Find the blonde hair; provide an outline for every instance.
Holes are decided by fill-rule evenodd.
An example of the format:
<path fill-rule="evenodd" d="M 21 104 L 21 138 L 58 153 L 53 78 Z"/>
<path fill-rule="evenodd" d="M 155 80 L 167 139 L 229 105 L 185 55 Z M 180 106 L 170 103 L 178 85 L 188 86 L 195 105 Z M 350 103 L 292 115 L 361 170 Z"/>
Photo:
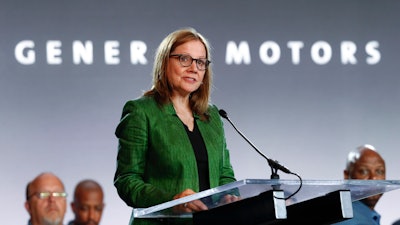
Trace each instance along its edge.
<path fill-rule="evenodd" d="M 153 78 L 153 83 L 152 88 L 144 93 L 144 96 L 154 96 L 159 105 L 169 104 L 172 93 L 172 88 L 166 76 L 166 70 L 169 60 L 170 54 L 179 46 L 187 42 L 194 40 L 198 40 L 202 42 L 206 51 L 206 58 L 211 61 L 210 46 L 207 40 L 193 28 L 184 28 L 175 31 L 166 36 L 160 44 L 155 55 L 152 74 Z M 202 84 L 199 88 L 190 95 L 189 103 L 192 110 L 195 114 L 199 115 L 202 120 L 208 120 L 208 111 L 212 82 L 212 71 L 210 66 L 206 69 Z"/>

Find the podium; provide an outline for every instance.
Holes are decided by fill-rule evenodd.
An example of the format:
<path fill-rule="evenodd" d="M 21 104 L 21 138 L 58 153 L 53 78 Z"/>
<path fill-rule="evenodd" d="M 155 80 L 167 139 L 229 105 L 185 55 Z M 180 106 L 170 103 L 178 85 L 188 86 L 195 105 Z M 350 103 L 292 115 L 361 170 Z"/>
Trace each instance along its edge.
<path fill-rule="evenodd" d="M 192 218 L 194 225 L 220 224 L 241 225 L 259 225 L 276 224 L 280 225 L 293 224 L 329 224 L 345 220 L 353 217 L 352 202 L 371 196 L 384 193 L 393 190 L 400 189 L 400 180 L 302 180 L 291 180 L 269 179 L 245 179 L 194 194 L 147 208 L 134 208 L 131 216 L 134 218 Z M 199 212 L 178 214 L 173 212 L 172 208 L 177 205 L 189 202 L 194 200 L 201 200 L 207 205 L 208 210 Z M 230 194 L 241 196 L 238 201 L 227 203 L 220 201 L 222 197 Z M 294 195 L 288 199 L 286 198 L 297 191 L 301 184 L 302 185 L 300 190 Z"/>

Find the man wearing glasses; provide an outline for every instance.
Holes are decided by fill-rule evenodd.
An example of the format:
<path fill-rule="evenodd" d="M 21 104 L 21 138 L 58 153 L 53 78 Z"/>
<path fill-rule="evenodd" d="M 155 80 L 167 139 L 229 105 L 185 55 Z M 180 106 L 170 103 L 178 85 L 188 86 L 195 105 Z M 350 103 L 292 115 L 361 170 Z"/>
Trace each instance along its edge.
<path fill-rule="evenodd" d="M 28 225 L 63 225 L 64 216 L 66 211 L 66 198 L 67 194 L 66 194 L 64 186 L 62 182 L 58 177 L 51 173 L 44 173 L 40 174 L 30 182 L 28 184 L 26 188 L 26 198 L 25 207 L 28 212 L 30 216 Z"/>

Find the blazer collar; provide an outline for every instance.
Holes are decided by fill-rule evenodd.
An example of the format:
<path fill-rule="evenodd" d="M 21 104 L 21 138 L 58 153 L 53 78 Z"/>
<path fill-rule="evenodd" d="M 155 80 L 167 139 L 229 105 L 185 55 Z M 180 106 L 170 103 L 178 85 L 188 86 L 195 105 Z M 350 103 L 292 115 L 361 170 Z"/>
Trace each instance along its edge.
<path fill-rule="evenodd" d="M 177 114 L 174 108 L 172 103 L 169 103 L 165 105 L 164 108 L 167 113 L 171 115 L 177 116 Z M 199 119 L 200 117 L 200 116 L 194 113 L 194 115 L 193 115 L 195 119 Z"/>

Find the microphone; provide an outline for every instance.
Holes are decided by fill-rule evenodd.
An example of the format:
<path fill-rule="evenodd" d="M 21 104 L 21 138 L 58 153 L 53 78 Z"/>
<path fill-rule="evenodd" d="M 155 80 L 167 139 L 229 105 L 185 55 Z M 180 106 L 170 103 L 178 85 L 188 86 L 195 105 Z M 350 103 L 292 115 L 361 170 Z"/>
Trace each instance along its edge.
<path fill-rule="evenodd" d="M 269 158 L 260 151 L 258 149 L 240 130 L 238 130 L 231 120 L 229 118 L 226 111 L 222 109 L 220 109 L 219 112 L 220 116 L 227 120 L 232 126 L 257 152 L 259 154 L 264 158 L 266 159 L 271 169 L 272 174 L 271 175 L 271 179 L 279 179 L 279 175 L 277 173 L 278 170 L 280 170 L 285 173 L 289 174 L 293 174 L 291 171 L 282 165 L 277 161 Z"/>

